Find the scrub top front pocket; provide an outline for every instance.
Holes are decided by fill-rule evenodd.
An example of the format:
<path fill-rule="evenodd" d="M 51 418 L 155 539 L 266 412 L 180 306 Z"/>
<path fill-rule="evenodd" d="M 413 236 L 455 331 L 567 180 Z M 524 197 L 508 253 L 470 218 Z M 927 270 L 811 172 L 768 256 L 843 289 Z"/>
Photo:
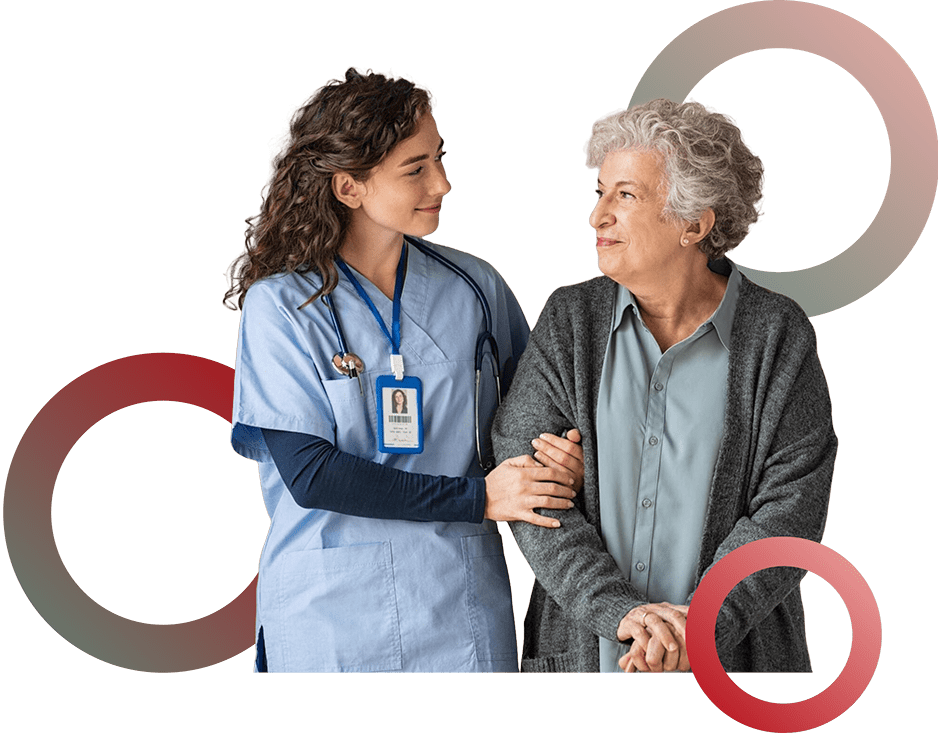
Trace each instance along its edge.
<path fill-rule="evenodd" d="M 497 532 L 490 534 L 462 537 L 467 573 L 467 598 L 470 623 L 478 661 L 514 661 L 517 665 L 517 652 L 509 578 L 504 556 L 501 536 Z"/>
<path fill-rule="evenodd" d="M 340 377 L 322 382 L 332 408 L 335 420 L 335 445 L 345 452 L 361 457 L 369 458 L 375 455 L 377 443 L 377 431 L 374 394 L 375 380 L 373 376 L 361 376 L 357 378 Z"/>
<path fill-rule="evenodd" d="M 281 654 L 286 671 L 327 672 L 371 672 L 400 670 L 402 666 L 401 640 L 390 542 L 292 552 L 284 555 L 280 563 L 280 587 L 279 591 Z M 265 624 L 265 631 L 270 646 L 271 629 Z"/>

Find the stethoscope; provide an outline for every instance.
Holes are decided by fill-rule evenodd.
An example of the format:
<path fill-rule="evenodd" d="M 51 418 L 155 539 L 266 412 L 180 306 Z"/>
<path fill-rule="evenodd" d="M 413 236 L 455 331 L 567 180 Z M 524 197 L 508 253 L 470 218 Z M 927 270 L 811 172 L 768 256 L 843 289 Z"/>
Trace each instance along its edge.
<path fill-rule="evenodd" d="M 457 275 L 468 285 L 475 295 L 483 311 L 483 329 L 477 338 L 475 353 L 475 378 L 474 401 L 475 432 L 477 456 L 481 468 L 488 472 L 494 465 L 494 457 L 483 458 L 480 419 L 481 376 L 483 364 L 488 354 L 496 384 L 496 404 L 500 405 L 502 395 L 501 388 L 501 373 L 497 342 L 492 331 L 492 318 L 489 304 L 480 286 L 467 272 L 450 260 L 418 240 L 405 235 L 405 242 L 414 247 L 425 255 L 435 260 Z M 332 365 L 338 372 L 351 378 L 358 378 L 360 391 L 363 395 L 360 377 L 365 368 L 362 359 L 350 350 L 339 321 L 332 297 L 326 294 L 322 299 L 329 312 L 336 335 L 339 350 L 332 359 Z"/>

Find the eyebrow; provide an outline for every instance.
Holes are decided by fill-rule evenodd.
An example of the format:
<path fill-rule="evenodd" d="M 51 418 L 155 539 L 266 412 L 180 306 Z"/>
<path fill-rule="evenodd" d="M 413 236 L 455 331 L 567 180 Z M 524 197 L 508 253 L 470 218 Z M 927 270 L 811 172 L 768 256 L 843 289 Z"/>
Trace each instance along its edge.
<path fill-rule="evenodd" d="M 613 188 L 616 188 L 624 186 L 632 186 L 643 189 L 645 188 L 644 185 L 637 181 L 631 180 L 627 180 L 623 181 L 619 181 L 613 184 Z M 597 185 L 602 187 L 604 185 L 601 180 L 597 177 Z"/>
<path fill-rule="evenodd" d="M 399 164 L 399 168 L 408 166 L 421 161 L 428 159 L 430 157 L 425 154 L 423 155 L 415 156 L 407 159 Z M 444 142 L 442 138 L 440 138 L 439 146 L 438 147 L 437 152 L 442 149 Z"/>

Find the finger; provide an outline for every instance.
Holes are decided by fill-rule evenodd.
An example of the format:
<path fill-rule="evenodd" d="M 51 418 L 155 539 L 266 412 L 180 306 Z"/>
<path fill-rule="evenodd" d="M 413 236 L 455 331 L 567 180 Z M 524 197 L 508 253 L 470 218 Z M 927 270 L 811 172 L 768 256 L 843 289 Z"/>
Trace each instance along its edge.
<path fill-rule="evenodd" d="M 668 624 L 655 613 L 648 613 L 645 619 L 645 626 L 654 639 L 669 651 L 679 651 L 679 645 L 674 637 Z"/>
<path fill-rule="evenodd" d="M 505 459 L 504 464 L 518 468 L 529 468 L 540 467 L 540 464 L 530 455 L 525 454 Z"/>
<path fill-rule="evenodd" d="M 539 464 L 544 467 L 552 468 L 566 471 L 569 474 L 575 476 L 573 470 L 556 461 L 548 455 L 541 451 L 536 451 L 534 457 Z"/>
<path fill-rule="evenodd" d="M 538 497 L 559 497 L 565 499 L 574 499 L 576 495 L 575 491 L 572 487 L 548 482 L 537 482 L 533 481 L 522 485 L 523 491 L 518 494 L 525 497 L 534 502 Z M 537 506 L 537 504 L 532 504 L 529 506 Z"/>
<path fill-rule="evenodd" d="M 665 606 L 669 608 L 674 609 L 686 615 L 689 610 L 689 606 L 685 605 L 680 605 L 674 604 L 667 602 L 661 602 L 657 605 Z"/>
<path fill-rule="evenodd" d="M 691 669 L 689 659 L 685 648 L 682 648 L 678 664 L 678 671 L 683 672 L 689 672 Z"/>
<path fill-rule="evenodd" d="M 666 616 L 665 620 L 671 628 L 674 635 L 679 639 L 686 639 L 686 617 L 678 612 L 676 611 L 672 611 Z"/>
<path fill-rule="evenodd" d="M 647 663 L 644 653 L 634 653 L 629 655 L 636 672 L 649 673 L 653 671 Z"/>
<path fill-rule="evenodd" d="M 670 672 L 677 670 L 681 655 L 679 651 L 666 651 L 663 660 L 663 671 Z"/>
<path fill-rule="evenodd" d="M 574 483 L 574 479 L 570 471 L 562 468 L 550 467 L 542 466 L 544 467 L 528 468 L 525 469 L 529 474 L 528 478 L 538 482 L 553 483 L 559 484 L 565 486 L 572 486 Z"/>
<path fill-rule="evenodd" d="M 635 671 L 635 662 L 632 657 L 631 653 L 622 655 L 622 659 L 619 659 L 619 666 L 625 674 L 630 674 Z"/>
<path fill-rule="evenodd" d="M 645 652 L 644 659 L 645 663 L 651 672 L 659 672 L 663 671 L 663 661 L 666 650 L 659 640 L 654 637 L 652 637 Z"/>
<path fill-rule="evenodd" d="M 517 516 L 511 521 L 524 521 L 533 525 L 553 529 L 559 528 L 561 525 L 560 521 L 551 517 L 541 515 L 533 511 L 527 511 L 519 512 Z"/>
<path fill-rule="evenodd" d="M 531 504 L 530 508 L 540 508 L 566 510 L 573 508 L 574 504 L 570 499 L 541 495 L 539 496 L 531 497 Z"/>
<path fill-rule="evenodd" d="M 651 639 L 650 635 L 644 627 L 635 623 L 631 623 L 626 627 L 632 641 L 632 648 L 641 650 L 642 656 Z"/>
<path fill-rule="evenodd" d="M 583 463 L 583 450 L 581 446 L 568 440 L 551 434 L 545 433 L 538 438 L 532 441 L 532 445 L 537 449 L 549 454 L 555 460 L 566 465 L 568 460 L 573 460 L 579 463 Z"/>
<path fill-rule="evenodd" d="M 574 428 L 575 429 L 568 430 L 566 434 L 566 439 L 573 442 L 578 443 L 582 442 L 582 435 L 578 429 Z"/>

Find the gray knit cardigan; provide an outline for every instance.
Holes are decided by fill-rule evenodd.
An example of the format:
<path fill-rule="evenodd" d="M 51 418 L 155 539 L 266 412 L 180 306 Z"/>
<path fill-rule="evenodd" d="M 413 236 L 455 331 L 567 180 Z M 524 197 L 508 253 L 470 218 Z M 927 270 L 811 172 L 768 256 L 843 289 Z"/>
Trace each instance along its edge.
<path fill-rule="evenodd" d="M 511 523 L 514 536 L 537 577 L 525 621 L 522 671 L 599 671 L 599 636 L 615 640 L 618 623 L 632 608 L 658 599 L 647 599 L 626 580 L 605 548 L 600 532 L 596 426 L 597 395 L 612 316 L 616 283 L 604 277 L 557 290 L 545 305 L 492 430 L 497 460 L 531 452 L 531 440 L 542 432 L 558 433 L 574 427 L 581 430 L 586 480 L 572 510 L 541 510 L 563 522 L 560 529 L 541 528 L 524 522 Z M 779 535 L 820 541 L 825 523 L 836 448 L 828 390 L 817 355 L 814 331 L 804 312 L 792 300 L 759 287 L 743 276 L 732 328 L 724 431 L 714 471 L 696 575 L 697 584 L 712 564 L 734 549 L 755 540 Z M 799 583 L 805 571 L 794 568 L 770 568 L 747 577 L 730 592 L 719 613 L 716 629 L 716 647 L 726 671 L 810 671 Z"/>

